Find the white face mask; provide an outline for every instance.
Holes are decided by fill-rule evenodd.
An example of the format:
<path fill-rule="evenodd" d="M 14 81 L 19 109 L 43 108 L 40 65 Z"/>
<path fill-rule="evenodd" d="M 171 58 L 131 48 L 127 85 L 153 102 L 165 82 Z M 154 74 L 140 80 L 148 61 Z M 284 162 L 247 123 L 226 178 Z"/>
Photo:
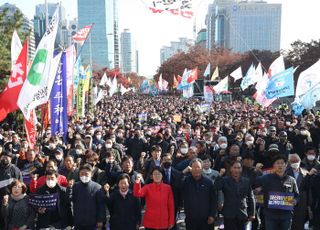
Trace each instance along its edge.
<path fill-rule="evenodd" d="M 313 155 L 307 155 L 307 159 L 310 161 L 313 161 L 315 158 L 315 156 Z"/>
<path fill-rule="evenodd" d="M 60 155 L 55 155 L 55 158 L 59 161 L 61 161 L 63 157 L 63 156 L 59 154 Z"/>
<path fill-rule="evenodd" d="M 308 134 L 308 132 L 304 130 L 300 131 L 300 134 L 304 136 L 307 136 Z"/>
<path fill-rule="evenodd" d="M 293 169 L 297 170 L 300 166 L 300 162 L 296 162 L 298 163 L 293 163 L 290 165 L 292 169 Z"/>
<path fill-rule="evenodd" d="M 182 154 L 186 154 L 188 152 L 188 148 L 181 148 L 180 150 Z"/>
<path fill-rule="evenodd" d="M 105 146 L 107 149 L 112 148 L 112 144 L 105 144 Z"/>
<path fill-rule="evenodd" d="M 246 141 L 246 145 L 248 145 L 249 146 L 254 144 L 254 141 Z"/>
<path fill-rule="evenodd" d="M 224 143 L 220 145 L 221 150 L 222 149 L 226 149 L 228 145 L 225 143 Z"/>
<path fill-rule="evenodd" d="M 102 136 L 100 135 L 96 135 L 96 137 L 99 141 L 100 140 Z"/>
<path fill-rule="evenodd" d="M 81 176 L 80 179 L 83 183 L 88 183 L 91 179 L 91 177 L 87 176 Z"/>
<path fill-rule="evenodd" d="M 54 180 L 46 180 L 46 185 L 50 188 L 52 188 L 56 186 L 57 182 Z"/>

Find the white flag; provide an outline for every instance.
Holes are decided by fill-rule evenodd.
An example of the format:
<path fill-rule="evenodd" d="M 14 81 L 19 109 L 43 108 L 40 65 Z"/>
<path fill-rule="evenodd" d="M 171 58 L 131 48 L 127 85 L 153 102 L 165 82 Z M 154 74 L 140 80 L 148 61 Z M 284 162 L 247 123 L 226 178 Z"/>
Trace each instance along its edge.
<path fill-rule="evenodd" d="M 49 26 L 46 31 L 37 48 L 34 60 L 31 67 L 23 86 L 22 86 L 17 103 L 25 117 L 28 121 L 30 116 L 30 112 L 39 105 L 46 103 L 50 95 L 52 84 L 50 88 L 49 82 L 55 79 L 50 79 L 51 63 L 53 58 L 54 44 L 56 37 L 59 20 L 59 12 L 58 7 L 53 16 Z"/>
<path fill-rule="evenodd" d="M 218 84 L 213 87 L 215 93 L 218 94 L 219 94 L 225 91 L 228 91 L 228 76 L 226 77 L 219 82 Z"/>
<path fill-rule="evenodd" d="M 208 64 L 203 75 L 204 77 L 208 77 L 210 74 L 210 70 L 211 66 L 209 62 Z"/>
<path fill-rule="evenodd" d="M 320 100 L 320 82 L 319 82 L 310 89 L 301 97 L 300 102 L 305 109 L 311 109 L 316 106 L 316 102 Z"/>
<path fill-rule="evenodd" d="M 107 82 L 108 78 L 107 79 L 106 73 L 104 73 L 102 78 L 101 79 L 99 84 L 100 86 L 104 86 Z"/>
<path fill-rule="evenodd" d="M 110 91 L 110 96 L 111 96 L 116 93 L 117 93 L 118 89 L 117 81 L 116 76 L 115 76 L 112 81 L 112 86 L 110 88 L 109 93 Z"/>
<path fill-rule="evenodd" d="M 120 90 L 121 94 L 121 95 L 125 94 L 125 93 L 130 91 L 131 89 L 130 88 L 126 88 L 121 84 Z"/>
<path fill-rule="evenodd" d="M 158 86 L 159 90 L 163 90 L 162 81 L 162 74 L 160 74 L 158 81 Z"/>
<path fill-rule="evenodd" d="M 246 75 L 243 78 L 240 85 L 241 89 L 244 90 L 250 86 L 251 85 L 255 83 L 254 78 L 255 76 L 255 69 L 253 63 L 248 70 Z M 254 83 L 252 83 L 253 81 Z"/>
<path fill-rule="evenodd" d="M 300 73 L 297 83 L 296 90 L 296 97 L 300 97 L 304 94 L 310 89 L 320 82 L 320 60 L 318 61 L 310 67 L 304 71 Z"/>
<path fill-rule="evenodd" d="M 243 76 L 241 66 L 240 67 L 233 71 L 230 75 L 233 79 L 234 77 L 234 81 L 236 81 L 242 78 Z"/>
<path fill-rule="evenodd" d="M 274 60 L 272 64 L 270 66 L 268 70 L 268 77 L 270 78 L 274 75 L 284 71 L 285 69 L 284 60 L 283 56 L 279 56 L 276 60 Z"/>
<path fill-rule="evenodd" d="M 11 56 L 12 68 L 10 69 L 13 69 L 13 65 L 14 66 L 19 55 L 22 49 L 22 45 L 19 37 L 16 30 L 14 30 L 11 43 Z"/>

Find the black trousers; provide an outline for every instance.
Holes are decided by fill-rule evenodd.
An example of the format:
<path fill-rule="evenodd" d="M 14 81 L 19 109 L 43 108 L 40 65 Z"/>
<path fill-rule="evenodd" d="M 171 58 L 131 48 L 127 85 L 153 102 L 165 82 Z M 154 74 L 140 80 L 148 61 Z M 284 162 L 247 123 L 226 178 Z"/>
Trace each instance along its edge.
<path fill-rule="evenodd" d="M 190 219 L 186 219 L 185 221 L 186 225 L 186 230 L 209 230 L 213 229 L 214 224 L 210 225 L 206 222 L 208 221 L 207 219 L 201 220 Z"/>
<path fill-rule="evenodd" d="M 245 226 L 247 222 L 247 220 L 241 220 L 237 218 L 227 219 L 229 218 L 224 218 L 224 229 L 227 230 L 245 230 Z"/>

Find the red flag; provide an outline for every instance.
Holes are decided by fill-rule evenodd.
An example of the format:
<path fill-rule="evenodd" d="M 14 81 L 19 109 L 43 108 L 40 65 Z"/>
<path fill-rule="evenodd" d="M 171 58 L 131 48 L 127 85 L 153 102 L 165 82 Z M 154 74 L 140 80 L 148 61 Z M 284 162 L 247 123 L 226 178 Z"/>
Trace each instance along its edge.
<path fill-rule="evenodd" d="M 26 78 L 27 70 L 27 63 L 28 45 L 28 41 L 26 40 L 19 56 L 17 60 L 12 69 L 10 77 L 7 86 L 1 94 L 0 97 L 0 121 L 4 120 L 8 114 L 9 113 L 14 111 L 18 109 L 19 108 L 17 104 L 18 97 L 21 89 Z"/>
<path fill-rule="evenodd" d="M 179 83 L 175 76 L 173 76 L 173 88 L 177 88 L 179 84 Z"/>
<path fill-rule="evenodd" d="M 88 25 L 90 26 L 86 26 L 78 31 L 75 35 L 72 36 L 73 41 L 82 45 L 83 45 L 83 44 L 86 40 L 89 33 L 92 27 L 92 25 Z"/>
<path fill-rule="evenodd" d="M 198 79 L 198 67 L 197 67 L 193 69 L 189 76 L 187 80 L 188 83 L 190 83 Z"/>
<path fill-rule="evenodd" d="M 36 144 L 36 140 L 37 136 L 35 120 L 36 118 L 35 110 L 32 110 L 29 121 L 27 120 L 25 120 L 25 124 L 28 141 L 31 149 L 33 149 L 35 144 Z"/>
<path fill-rule="evenodd" d="M 177 75 L 177 80 L 180 85 L 181 80 L 182 82 L 182 77 L 179 75 Z"/>

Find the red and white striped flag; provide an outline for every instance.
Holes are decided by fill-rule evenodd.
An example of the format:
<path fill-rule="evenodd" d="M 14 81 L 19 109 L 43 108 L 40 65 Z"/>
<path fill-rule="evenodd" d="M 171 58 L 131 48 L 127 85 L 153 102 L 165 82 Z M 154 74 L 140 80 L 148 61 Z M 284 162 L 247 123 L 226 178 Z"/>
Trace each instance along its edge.
<path fill-rule="evenodd" d="M 92 25 L 87 25 L 89 26 L 86 26 L 78 31 L 75 35 L 72 36 L 72 38 L 75 43 L 80 43 L 78 44 L 83 45 L 87 38 L 88 34 L 89 34 L 92 27 Z"/>

